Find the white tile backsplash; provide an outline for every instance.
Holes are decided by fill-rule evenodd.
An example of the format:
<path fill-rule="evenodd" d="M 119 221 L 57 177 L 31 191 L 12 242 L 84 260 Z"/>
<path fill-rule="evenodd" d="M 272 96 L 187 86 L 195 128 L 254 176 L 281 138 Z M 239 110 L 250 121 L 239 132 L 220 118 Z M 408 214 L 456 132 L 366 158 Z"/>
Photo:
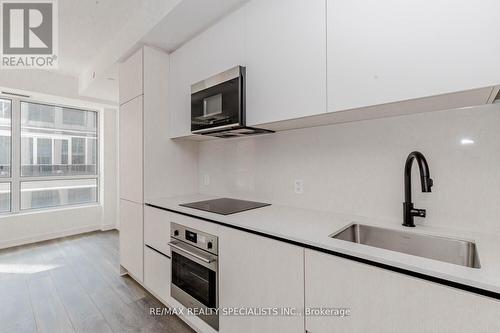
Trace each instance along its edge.
<path fill-rule="evenodd" d="M 208 141 L 200 143 L 199 154 L 200 193 L 268 201 L 279 204 L 358 215 L 384 220 L 389 224 L 402 223 L 403 171 L 406 157 L 412 150 L 419 150 L 426 156 L 434 182 L 433 193 L 421 193 L 417 164 L 413 166 L 413 200 L 417 208 L 426 208 L 428 216 L 423 220 L 416 218 L 417 223 L 499 233 L 500 229 L 500 104 L 486 106 L 340 124 L 282 132 L 268 135 L 238 139 Z M 303 193 L 295 194 L 295 180 L 303 180 Z M 203 184 L 204 175 L 210 175 L 210 185 Z M 462 139 L 474 140 L 473 144 L 462 145 Z"/>

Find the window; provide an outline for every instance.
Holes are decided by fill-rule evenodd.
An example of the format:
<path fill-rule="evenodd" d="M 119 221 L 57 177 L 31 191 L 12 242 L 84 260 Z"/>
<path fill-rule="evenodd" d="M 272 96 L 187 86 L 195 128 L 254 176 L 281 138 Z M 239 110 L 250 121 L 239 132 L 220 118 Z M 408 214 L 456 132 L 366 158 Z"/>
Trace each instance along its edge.
<path fill-rule="evenodd" d="M 10 158 L 11 140 L 10 135 L 0 135 L 0 177 L 8 177 L 10 174 Z"/>
<path fill-rule="evenodd" d="M 1 122 L 5 122 L 10 125 L 11 117 L 11 102 L 10 100 L 0 99 L 0 116 Z"/>
<path fill-rule="evenodd" d="M 72 164 L 76 165 L 81 164 L 81 165 L 85 164 L 85 156 L 86 158 L 85 149 L 85 139 L 83 138 L 72 138 Z"/>
<path fill-rule="evenodd" d="M 82 204 L 97 202 L 99 193 L 98 154 L 99 141 L 98 132 L 98 112 L 25 101 L 16 98 L 8 99 L 0 98 L 0 212 L 5 212 Z M 12 155 L 18 158 L 12 159 Z"/>
<path fill-rule="evenodd" d="M 36 123 L 41 122 L 50 123 L 54 123 L 55 119 L 55 112 L 54 107 L 47 105 L 31 103 L 21 103 L 22 112 L 25 118 L 22 119 L 29 123 Z"/>
<path fill-rule="evenodd" d="M 73 125 L 86 126 L 86 113 L 79 110 L 77 110 L 65 108 L 63 114 L 63 123 L 69 125 Z"/>
<path fill-rule="evenodd" d="M 94 165 L 96 165 L 97 161 L 97 155 L 96 157 L 97 147 L 97 140 L 95 139 L 88 139 L 87 144 L 87 156 L 89 156 L 89 164 Z"/>
<path fill-rule="evenodd" d="M 11 161 L 11 129 L 12 101 L 4 99 L 0 99 L 0 177 L 10 177 Z"/>
<path fill-rule="evenodd" d="M 12 101 L 10 100 L 0 98 L 0 178 L 2 182 L 0 182 L 0 213 L 9 212 L 11 209 L 11 185 L 10 181 L 11 173 L 11 141 L 12 105 Z"/>
<path fill-rule="evenodd" d="M 0 211 L 1 213 L 8 212 L 11 210 L 11 184 L 9 183 L 0 183 Z"/>
<path fill-rule="evenodd" d="M 33 157 L 34 155 L 34 146 L 33 141 L 34 141 L 32 137 L 22 137 L 21 140 L 21 149 L 22 153 L 21 158 L 21 165 L 33 165 L 34 163 Z"/>
<path fill-rule="evenodd" d="M 21 177 L 56 176 L 97 175 L 97 149 L 97 113 L 93 111 L 80 110 L 25 102 L 21 102 L 21 135 L 24 140 L 21 144 L 21 154 L 22 158 Z M 35 124 L 30 120 L 32 109 L 38 114 L 37 119 L 47 120 Z M 96 141 L 96 144 L 87 146 L 87 141 Z M 68 125 L 68 119 L 71 119 L 72 124 Z M 76 119 L 84 120 L 81 123 Z M 52 122 L 47 121 L 52 118 Z M 78 122 L 78 126 L 74 126 Z"/>
<path fill-rule="evenodd" d="M 63 165 L 67 165 L 68 163 L 68 140 L 60 140 L 61 148 L 61 155 L 60 153 L 61 159 L 61 164 Z"/>
<path fill-rule="evenodd" d="M 25 182 L 21 182 L 21 210 L 42 208 L 89 203 L 97 201 L 97 179 L 78 179 L 76 180 L 60 180 Z"/>
<path fill-rule="evenodd" d="M 42 165 L 51 165 L 52 163 L 52 139 L 41 138 L 37 138 L 37 164 Z"/>

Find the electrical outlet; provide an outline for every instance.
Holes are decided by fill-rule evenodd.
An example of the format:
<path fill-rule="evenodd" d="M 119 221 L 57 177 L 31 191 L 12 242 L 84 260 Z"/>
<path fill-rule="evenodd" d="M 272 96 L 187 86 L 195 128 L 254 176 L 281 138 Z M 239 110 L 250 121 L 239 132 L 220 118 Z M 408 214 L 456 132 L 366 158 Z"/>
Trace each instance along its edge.
<path fill-rule="evenodd" d="M 205 174 L 203 178 L 203 182 L 204 186 L 209 186 L 210 184 L 210 176 L 207 174 Z"/>
<path fill-rule="evenodd" d="M 304 183 L 303 180 L 295 180 L 294 183 L 294 192 L 297 194 L 302 194 L 303 192 Z"/>

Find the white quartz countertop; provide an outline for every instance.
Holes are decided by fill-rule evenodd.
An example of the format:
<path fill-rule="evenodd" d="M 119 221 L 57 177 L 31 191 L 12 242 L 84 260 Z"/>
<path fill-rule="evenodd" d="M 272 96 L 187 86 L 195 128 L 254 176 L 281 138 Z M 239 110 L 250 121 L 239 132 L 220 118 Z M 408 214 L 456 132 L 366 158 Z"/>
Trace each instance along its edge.
<path fill-rule="evenodd" d="M 400 225 L 389 225 L 375 219 L 291 207 L 278 205 L 274 205 L 225 216 L 181 206 L 179 204 L 218 198 L 217 197 L 199 194 L 194 195 L 146 200 L 146 204 L 193 216 L 218 222 L 229 226 L 233 226 L 295 242 L 308 246 L 351 256 L 425 275 L 493 292 L 500 293 L 500 235 L 492 235 L 420 225 L 415 228 L 407 228 Z M 353 223 L 360 223 L 408 232 L 455 238 L 474 241 L 478 250 L 481 268 L 477 269 L 434 260 L 335 239 L 328 236 Z"/>

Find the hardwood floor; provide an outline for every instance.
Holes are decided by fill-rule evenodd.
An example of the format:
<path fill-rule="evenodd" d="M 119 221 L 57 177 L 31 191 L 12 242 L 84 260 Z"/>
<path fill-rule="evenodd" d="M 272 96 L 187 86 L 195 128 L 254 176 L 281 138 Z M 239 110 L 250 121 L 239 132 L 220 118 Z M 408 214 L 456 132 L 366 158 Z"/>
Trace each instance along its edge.
<path fill-rule="evenodd" d="M 131 278 L 119 276 L 118 232 L 114 231 L 91 233 L 8 249 L 0 250 L 0 332 L 18 333 L 25 332 L 86 332 L 93 333 L 150 332 L 189 333 L 194 332 L 176 316 L 153 316 L 149 314 L 149 308 L 165 307 Z"/>

